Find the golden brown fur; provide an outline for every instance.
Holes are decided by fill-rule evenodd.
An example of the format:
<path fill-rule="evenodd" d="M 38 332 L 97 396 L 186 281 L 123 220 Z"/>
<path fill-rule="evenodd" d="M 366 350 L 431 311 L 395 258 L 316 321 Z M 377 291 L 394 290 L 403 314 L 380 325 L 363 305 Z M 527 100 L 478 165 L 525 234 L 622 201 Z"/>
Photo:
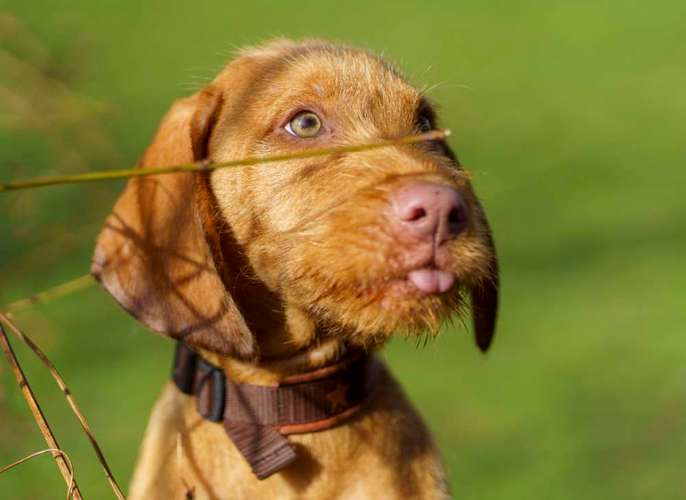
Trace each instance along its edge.
<path fill-rule="evenodd" d="M 442 320 L 461 311 L 465 293 L 471 293 L 478 344 L 485 349 L 492 334 L 497 298 L 497 267 L 488 225 L 468 179 L 444 143 L 408 146 L 215 171 L 210 174 L 175 174 L 130 180 L 99 238 L 92 271 L 122 306 L 155 331 L 186 340 L 238 382 L 269 385 L 290 374 L 334 363 L 351 347 L 377 349 L 394 332 L 434 334 Z M 422 95 L 385 62 L 365 52 L 317 41 L 278 41 L 242 51 L 208 87 L 172 106 L 140 163 L 146 168 L 208 159 L 215 162 L 330 145 L 366 142 L 418 132 L 417 117 L 422 112 L 433 122 L 433 112 Z M 181 498 L 191 490 L 196 498 L 443 498 L 448 496 L 442 466 L 428 430 L 385 368 L 366 409 L 345 424 L 323 432 L 288 436 L 298 446 L 298 460 L 282 472 L 263 481 L 256 480 L 220 425 L 201 419 L 191 398 L 168 385 L 154 408 L 130 491 L 130 498 Z M 438 248 L 423 248 L 399 236 L 388 224 L 389 198 L 393 192 L 419 180 L 448 186 L 460 193 L 470 214 L 465 232 Z M 431 254 L 436 266 L 453 272 L 458 282 L 447 294 L 423 294 L 409 286 L 404 276 Z M 301 108 L 315 111 L 327 128 L 316 138 L 304 140 L 286 134 L 283 124 Z"/>

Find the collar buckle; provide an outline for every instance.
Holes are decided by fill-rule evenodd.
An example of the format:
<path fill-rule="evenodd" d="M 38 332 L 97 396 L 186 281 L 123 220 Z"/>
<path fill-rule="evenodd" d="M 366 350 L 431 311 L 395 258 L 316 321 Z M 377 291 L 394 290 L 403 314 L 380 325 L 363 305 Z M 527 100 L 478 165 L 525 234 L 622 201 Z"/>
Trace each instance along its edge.
<path fill-rule="evenodd" d="M 198 358 L 196 382 L 197 405 L 199 413 L 206 419 L 216 422 L 221 422 L 224 418 L 224 410 L 227 396 L 226 389 L 226 379 L 223 370 L 207 362 L 203 358 Z"/>

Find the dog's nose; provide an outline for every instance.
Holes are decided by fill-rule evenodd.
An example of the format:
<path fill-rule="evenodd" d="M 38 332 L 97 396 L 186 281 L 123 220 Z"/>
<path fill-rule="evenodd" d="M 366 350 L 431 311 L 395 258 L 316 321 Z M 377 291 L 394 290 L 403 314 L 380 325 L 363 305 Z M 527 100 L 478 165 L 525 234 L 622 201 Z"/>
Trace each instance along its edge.
<path fill-rule="evenodd" d="M 400 233 L 404 233 L 419 239 L 430 239 L 439 244 L 460 234 L 466 226 L 467 218 L 467 211 L 463 199 L 455 189 L 443 185 L 425 182 L 420 182 L 395 192 L 392 196 L 392 208 L 396 226 Z"/>

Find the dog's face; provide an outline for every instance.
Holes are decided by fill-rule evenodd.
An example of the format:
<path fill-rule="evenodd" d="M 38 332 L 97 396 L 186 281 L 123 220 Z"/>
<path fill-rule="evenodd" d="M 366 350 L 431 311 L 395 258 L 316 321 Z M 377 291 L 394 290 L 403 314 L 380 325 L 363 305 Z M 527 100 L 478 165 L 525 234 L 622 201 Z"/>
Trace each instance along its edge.
<path fill-rule="evenodd" d="M 198 211 L 215 266 L 226 293 L 246 316 L 246 309 L 232 292 L 244 276 L 254 283 L 251 292 L 269 295 L 263 307 L 297 311 L 313 325 L 363 345 L 376 344 L 395 331 L 421 332 L 436 331 L 441 320 L 462 310 L 465 292 L 471 293 L 478 344 L 485 350 L 492 334 L 497 302 L 497 270 L 495 252 L 486 219 L 468 179 L 445 143 L 433 142 L 214 171 L 195 184 L 202 192 Z M 365 52 L 317 42 L 296 43 L 281 41 L 243 53 L 189 104 L 184 114 L 194 159 L 220 162 L 251 156 L 279 154 L 320 147 L 372 142 L 428 131 L 436 126 L 435 112 L 423 96 L 386 63 Z M 121 274 L 112 292 L 130 311 L 137 306 L 123 300 Z M 152 148 L 150 167 L 170 158 Z M 102 278 L 104 257 L 96 252 L 95 271 Z M 167 148 L 177 148 L 159 134 L 154 144 L 167 143 Z M 248 300 L 253 316 L 256 302 Z M 174 330 L 165 324 L 155 329 Z M 131 311 L 144 319 L 145 312 Z"/>

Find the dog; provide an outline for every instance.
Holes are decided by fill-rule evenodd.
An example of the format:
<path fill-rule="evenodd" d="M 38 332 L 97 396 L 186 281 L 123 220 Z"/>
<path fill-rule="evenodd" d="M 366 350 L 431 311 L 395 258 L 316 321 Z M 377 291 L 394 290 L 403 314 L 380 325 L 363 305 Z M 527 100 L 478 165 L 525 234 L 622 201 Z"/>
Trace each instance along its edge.
<path fill-rule="evenodd" d="M 130 487 L 130 499 L 208 498 L 273 499 L 430 499 L 451 497 L 440 455 L 424 422 L 375 352 L 394 334 L 433 337 L 443 321 L 471 307 L 477 345 L 485 352 L 493 337 L 498 301 L 498 267 L 492 235 L 467 173 L 444 140 L 239 167 L 131 178 L 97 239 L 91 272 L 120 305 L 148 328 L 179 341 L 172 379 L 153 408 Z M 372 142 L 435 130 L 437 116 L 430 102 L 390 64 L 366 51 L 322 41 L 277 39 L 240 52 L 207 87 L 173 104 L 139 163 L 145 168 L 297 152 L 316 148 Z"/>

